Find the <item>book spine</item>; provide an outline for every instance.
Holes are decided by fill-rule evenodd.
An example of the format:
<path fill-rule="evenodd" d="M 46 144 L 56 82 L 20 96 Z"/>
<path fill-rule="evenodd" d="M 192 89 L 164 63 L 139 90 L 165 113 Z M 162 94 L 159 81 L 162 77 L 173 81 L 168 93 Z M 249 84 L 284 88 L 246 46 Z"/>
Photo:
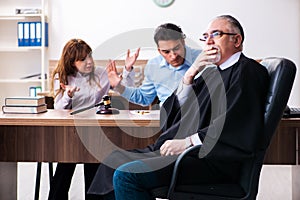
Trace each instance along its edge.
<path fill-rule="evenodd" d="M 18 113 L 23 114 L 21 113 L 28 114 L 34 114 L 38 113 L 45 112 L 47 111 L 47 107 L 46 104 L 42 104 L 44 105 L 36 106 L 6 106 L 2 106 L 2 109 L 3 113 Z"/>
<path fill-rule="evenodd" d="M 45 97 L 43 96 L 39 96 L 41 97 L 35 96 L 37 97 L 6 97 L 4 100 L 5 106 L 26 106 L 24 107 L 31 106 L 37 106 L 45 104 Z M 34 90 L 35 93 L 37 91 L 35 87 Z"/>

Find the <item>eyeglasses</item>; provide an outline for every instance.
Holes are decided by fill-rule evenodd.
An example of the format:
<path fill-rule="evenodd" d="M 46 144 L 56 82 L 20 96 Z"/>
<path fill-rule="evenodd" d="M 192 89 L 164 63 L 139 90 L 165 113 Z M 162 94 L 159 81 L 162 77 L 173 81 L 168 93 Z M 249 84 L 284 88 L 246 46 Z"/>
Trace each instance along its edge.
<path fill-rule="evenodd" d="M 210 38 L 214 39 L 218 39 L 222 37 L 224 35 L 237 35 L 237 33 L 229 33 L 221 31 L 215 31 L 210 34 L 204 33 L 202 37 L 198 40 L 203 41 L 204 41 L 204 42 L 208 40 Z"/>

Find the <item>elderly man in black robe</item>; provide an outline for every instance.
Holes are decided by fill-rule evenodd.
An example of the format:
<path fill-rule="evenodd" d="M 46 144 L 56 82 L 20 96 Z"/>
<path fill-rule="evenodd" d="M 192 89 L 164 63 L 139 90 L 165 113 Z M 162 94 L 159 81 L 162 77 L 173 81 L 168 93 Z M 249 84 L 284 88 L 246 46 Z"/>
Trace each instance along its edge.
<path fill-rule="evenodd" d="M 247 57 L 242 53 L 244 37 L 243 28 L 235 18 L 229 15 L 223 15 L 215 18 L 210 24 L 200 40 L 204 42 L 206 46 L 192 66 L 186 73 L 181 83 L 177 89 L 164 103 L 161 109 L 161 121 L 162 133 L 155 143 L 144 149 L 137 149 L 130 151 L 122 151 L 114 152 L 98 169 L 94 182 L 91 186 L 90 192 L 100 194 L 106 194 L 109 199 L 140 200 L 152 199 L 150 193 L 151 189 L 163 186 L 169 186 L 175 159 L 187 148 L 194 145 L 202 144 L 200 152 L 186 159 L 183 164 L 189 166 L 190 170 L 183 172 L 185 179 L 193 183 L 230 182 L 236 182 L 242 161 L 251 157 L 256 150 L 261 138 L 264 120 L 264 109 L 269 81 L 267 69 L 254 60 Z"/>

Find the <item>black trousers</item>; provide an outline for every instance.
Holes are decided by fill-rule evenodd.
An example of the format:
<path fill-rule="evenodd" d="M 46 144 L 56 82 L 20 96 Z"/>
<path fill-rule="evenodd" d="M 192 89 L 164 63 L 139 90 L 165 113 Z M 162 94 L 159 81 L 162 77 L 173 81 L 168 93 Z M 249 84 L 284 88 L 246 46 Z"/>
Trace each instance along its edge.
<path fill-rule="evenodd" d="M 75 170 L 76 164 L 77 163 L 58 163 L 56 169 L 53 179 L 51 180 L 50 189 L 49 193 L 48 200 L 68 200 L 68 194 L 72 179 Z M 91 194 L 87 194 L 87 190 L 88 190 L 96 172 L 98 168 L 99 164 L 97 163 L 87 163 L 85 165 L 84 163 L 84 168 L 85 190 L 85 200 L 99 200 L 99 196 Z"/>

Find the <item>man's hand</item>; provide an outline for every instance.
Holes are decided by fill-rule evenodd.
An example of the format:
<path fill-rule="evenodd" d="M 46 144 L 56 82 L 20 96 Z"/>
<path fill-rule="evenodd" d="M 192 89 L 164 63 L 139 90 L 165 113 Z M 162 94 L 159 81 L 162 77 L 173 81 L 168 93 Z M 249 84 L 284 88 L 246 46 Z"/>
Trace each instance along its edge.
<path fill-rule="evenodd" d="M 120 76 L 118 75 L 115 61 L 111 60 L 109 60 L 109 62 L 106 67 L 106 69 L 108 76 L 110 84 L 113 88 L 120 84 L 121 80 L 122 80 L 122 76 Z"/>
<path fill-rule="evenodd" d="M 163 156 L 174 155 L 178 155 L 180 154 L 187 148 L 185 139 L 172 139 L 174 140 L 169 140 L 165 141 L 165 143 L 161 146 L 160 151 L 161 155 Z"/>
<path fill-rule="evenodd" d="M 74 95 L 76 91 L 77 93 L 80 89 L 80 88 L 76 86 L 72 86 L 66 85 L 62 83 L 60 83 L 61 88 L 66 91 L 68 95 L 71 99 Z"/>
<path fill-rule="evenodd" d="M 183 81 L 186 84 L 192 84 L 194 79 L 197 74 L 203 70 L 206 66 L 206 65 L 213 64 L 212 60 L 215 60 L 218 55 L 218 50 L 213 48 L 206 48 L 208 49 L 204 49 L 198 56 L 192 65 L 186 72 L 184 76 Z"/>
<path fill-rule="evenodd" d="M 131 71 L 133 66 L 135 63 L 139 55 L 140 49 L 139 47 L 136 52 L 131 56 L 130 55 L 130 51 L 128 48 L 127 55 L 127 56 L 125 60 L 125 67 L 127 71 Z"/>

